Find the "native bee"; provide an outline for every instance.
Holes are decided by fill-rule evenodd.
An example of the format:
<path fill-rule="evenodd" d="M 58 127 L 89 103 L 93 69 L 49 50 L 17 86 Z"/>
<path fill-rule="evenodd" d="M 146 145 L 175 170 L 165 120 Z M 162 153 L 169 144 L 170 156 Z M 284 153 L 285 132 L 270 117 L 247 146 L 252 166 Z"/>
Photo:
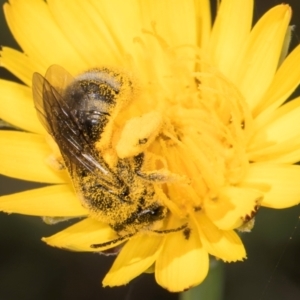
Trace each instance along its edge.
<path fill-rule="evenodd" d="M 134 85 L 127 75 L 106 68 L 90 70 L 74 78 L 60 66 L 54 65 L 47 70 L 45 77 L 36 72 L 33 76 L 33 98 L 39 119 L 47 131 L 54 139 L 60 150 L 66 168 L 72 180 L 76 192 L 84 205 L 88 210 L 91 216 L 110 225 L 120 236 L 131 236 L 141 229 L 151 228 L 152 224 L 164 219 L 168 215 L 168 210 L 156 194 L 152 181 L 158 180 L 152 176 L 148 178 L 141 172 L 144 162 L 144 152 L 128 158 L 118 158 L 113 166 L 108 164 L 101 151 L 101 144 L 109 144 L 105 131 L 110 131 L 115 118 L 130 99 Z"/>

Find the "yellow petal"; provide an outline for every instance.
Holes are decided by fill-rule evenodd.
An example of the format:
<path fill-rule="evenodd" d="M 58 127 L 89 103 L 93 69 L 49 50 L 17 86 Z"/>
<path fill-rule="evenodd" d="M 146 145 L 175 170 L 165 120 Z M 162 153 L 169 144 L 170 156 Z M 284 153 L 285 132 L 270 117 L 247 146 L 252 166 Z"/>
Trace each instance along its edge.
<path fill-rule="evenodd" d="M 47 145 L 43 136 L 29 133 L 10 131 L 0 131 L 0 145 L 1 143 L 0 152 L 0 173 L 7 176 L 30 181 L 49 183 L 63 183 L 69 181 L 66 172 L 61 172 L 55 171 L 49 166 L 45 162 L 51 153 L 48 145 Z"/>
<path fill-rule="evenodd" d="M 161 251 L 162 245 L 162 241 L 163 237 L 155 235 L 147 235 L 143 234 L 133 238 L 125 244 L 110 270 L 103 280 L 103 286 L 118 286 L 126 284 L 134 278 L 138 276 L 150 267 L 155 261 L 157 257 Z"/>
<path fill-rule="evenodd" d="M 253 0 L 246 0 L 242 1 L 238 0 L 223 0 L 218 10 L 217 17 L 212 30 L 208 52 L 211 56 L 214 63 L 223 74 L 230 78 L 232 73 L 232 66 L 236 60 L 237 55 L 238 55 L 250 32 L 252 22 Z"/>
<path fill-rule="evenodd" d="M 2 47 L 1 51 L 0 52 L 1 57 L 0 58 L 1 65 L 11 72 L 28 86 L 31 86 L 32 82 L 32 76 L 33 72 L 38 71 L 38 66 L 35 65 L 30 58 L 23 53 L 20 52 L 11 48 L 6 47 Z"/>
<path fill-rule="evenodd" d="M 293 163 L 300 160 L 300 156 L 298 156 L 300 143 L 300 128 L 298 125 L 300 117 L 300 97 L 282 106 L 271 114 L 268 122 L 264 126 L 257 128 L 256 132 L 253 136 L 250 143 L 248 151 L 249 159 L 251 161 L 261 161 L 266 160 L 276 162 L 288 162 Z"/>
<path fill-rule="evenodd" d="M 154 80 L 164 85 L 168 84 L 165 79 L 170 73 L 171 64 L 174 68 L 174 64 L 170 62 L 175 53 L 179 60 L 186 62 L 184 66 L 190 70 L 194 69 L 195 46 L 197 42 L 196 27 L 196 21 L 194 1 L 173 1 L 169 0 L 165 1 L 139 1 L 133 0 L 124 2 L 119 0 L 105 2 L 93 1 L 93 5 L 97 8 L 102 18 L 98 23 L 103 21 L 103 25 L 98 28 L 103 32 L 108 28 L 109 31 L 102 35 L 113 38 L 113 45 L 109 44 L 108 49 L 113 56 L 114 52 L 121 54 L 120 58 L 114 59 L 114 64 L 124 66 L 129 69 L 135 69 L 135 73 L 141 82 L 147 83 Z M 112 59 L 107 59 L 109 64 Z M 170 92 L 175 90 L 172 87 Z M 114 18 L 109 17 L 113 14 Z M 118 6 L 118 10 L 114 9 Z"/>
<path fill-rule="evenodd" d="M 293 206 L 300 202 L 300 166 L 296 165 L 273 164 L 263 163 L 252 163 L 250 167 L 246 177 L 243 181 L 243 185 L 252 186 L 257 186 L 257 188 L 261 185 L 264 192 L 264 198 L 261 205 L 273 208 L 285 208 Z"/>
<path fill-rule="evenodd" d="M 294 164 L 300 161 L 300 134 L 294 138 L 292 138 L 286 141 L 279 143 L 262 144 L 262 147 L 257 148 L 259 149 L 250 150 L 248 154 L 249 161 L 256 162 L 282 163 Z"/>
<path fill-rule="evenodd" d="M 268 115 L 281 105 L 282 105 L 295 89 L 296 89 L 300 82 L 300 68 L 295 67 L 300 60 L 300 44 L 290 53 L 281 65 L 274 77 L 270 86 L 266 92 L 261 100 L 260 104 L 254 112 L 254 116 L 257 115 L 259 116 L 255 119 L 256 123 L 260 123 L 264 121 L 268 121 Z"/>
<path fill-rule="evenodd" d="M 237 59 L 237 65 L 232 70 L 234 83 L 238 86 L 245 97 L 250 108 L 254 108 L 258 105 L 261 98 L 271 83 L 278 65 L 283 43 L 291 16 L 291 8 L 287 5 L 278 5 L 270 10 L 260 19 L 251 32 L 248 43 L 245 44 L 245 51 L 241 53 L 240 59 Z"/>
<path fill-rule="evenodd" d="M 248 188 L 241 188 L 232 186 L 228 186 L 223 188 L 216 199 L 207 199 L 204 203 L 204 212 L 215 225 L 220 229 L 225 230 L 229 230 L 234 229 L 240 226 L 245 222 L 249 221 L 253 216 L 256 212 L 261 202 L 263 197 L 263 193 L 257 190 Z"/>
<path fill-rule="evenodd" d="M 280 66 L 288 54 L 290 49 L 290 45 L 292 38 L 294 29 L 294 25 L 289 25 L 288 29 L 286 33 L 285 38 L 284 40 L 282 49 L 279 61 L 279 66 Z"/>
<path fill-rule="evenodd" d="M 154 23 L 158 34 L 163 37 L 169 46 L 191 45 L 195 45 L 197 40 L 196 31 L 195 5 L 193 0 L 187 0 L 183 1 L 179 0 L 168 0 L 160 1 L 147 0 L 143 1 L 138 1 L 141 15 L 142 24 L 142 28 L 150 30 Z"/>
<path fill-rule="evenodd" d="M 225 261 L 230 262 L 234 262 L 246 258 L 246 254 L 245 249 L 242 242 L 237 234 L 233 230 L 227 231 L 223 231 L 217 228 L 207 217 L 203 212 L 199 212 L 201 213 L 196 214 L 194 220 L 196 224 L 198 229 L 201 242 L 203 246 L 210 254 L 215 256 Z"/>
<path fill-rule="evenodd" d="M 195 1 L 196 24 L 197 34 L 198 42 L 197 40 L 197 45 L 201 48 L 205 48 L 209 40 L 211 31 L 211 18 L 210 1 L 206 0 L 202 0 L 198 1 Z"/>
<path fill-rule="evenodd" d="M 128 26 L 132 30 L 137 30 L 135 22 L 135 12 L 134 7 L 130 3 L 122 1 L 71 1 L 49 0 L 47 3 L 56 22 L 65 36 L 65 40 L 70 41 L 73 49 L 84 59 L 86 66 L 85 68 L 89 68 L 104 64 L 109 65 L 121 63 L 121 51 L 119 39 L 128 34 Z M 108 23 L 106 18 L 118 22 L 118 28 L 121 32 L 121 35 L 115 32 L 115 28 L 109 26 L 112 24 Z M 127 23 L 122 23 L 123 13 L 127 18 Z M 129 17 L 127 13 L 132 8 L 132 15 Z M 107 10 L 106 6 L 110 7 L 113 12 Z M 126 42 L 130 43 L 131 39 Z"/>
<path fill-rule="evenodd" d="M 193 227 L 188 237 L 181 232 L 179 232 L 172 234 L 168 234 L 165 238 L 165 242 L 161 254 L 156 261 L 155 274 L 157 283 L 171 292 L 181 292 L 199 284 L 204 280 L 207 275 L 209 267 L 209 259 L 208 254 L 201 244 L 196 230 Z"/>
<path fill-rule="evenodd" d="M 111 248 L 118 245 L 125 241 L 120 241 L 109 245 L 105 247 L 94 248 L 90 245 L 101 243 L 104 243 L 111 240 L 118 238 L 116 234 L 108 225 L 89 218 L 87 218 L 61 231 L 56 234 L 46 238 L 43 238 L 43 241 L 52 246 L 60 248 L 68 249 L 74 251 L 84 251 L 93 252 L 100 251 Z"/>
<path fill-rule="evenodd" d="M 257 150 L 279 144 L 292 139 L 299 139 L 300 135 L 300 125 L 299 121 L 300 117 L 300 97 L 293 100 L 282 106 L 271 114 L 268 121 L 263 127 L 257 128 L 256 132 L 251 139 L 250 146 L 251 144 L 250 153 L 252 148 Z"/>
<path fill-rule="evenodd" d="M 28 131 L 39 133 L 45 133 L 44 129 L 40 123 L 37 117 L 36 111 L 33 105 L 32 99 L 32 95 L 31 90 L 27 87 L 23 85 L 13 82 L 1 79 L 0 80 L 1 91 L 0 112 L 0 118 L 6 121 L 11 124 Z"/>
<path fill-rule="evenodd" d="M 101 15 L 106 25 L 110 30 L 111 34 L 115 39 L 115 43 L 119 44 L 123 52 L 131 52 L 134 38 L 141 35 L 142 29 L 148 30 L 152 30 L 154 25 L 159 36 L 162 36 L 170 46 L 189 45 L 195 45 L 197 40 L 196 31 L 196 26 L 194 1 L 190 0 L 185 1 L 177 0 L 154 1 L 150 0 L 140 1 L 133 0 L 125 2 L 118 0 L 107 2 L 101 2 L 94 0 L 93 4 L 101 11 Z M 111 14 L 116 17 L 110 19 Z"/>
<path fill-rule="evenodd" d="M 31 89 L 23 85 L 8 81 L 0 79 L 1 98 L 0 105 L 0 118 L 16 126 L 25 130 L 37 133 L 45 133 L 44 129 L 38 120 L 36 112 L 32 100 L 32 94 Z"/>
<path fill-rule="evenodd" d="M 44 73 L 49 66 L 53 64 L 63 64 L 65 68 L 72 72 L 80 66 L 83 68 L 86 66 L 81 56 L 76 51 L 63 34 L 54 19 L 46 2 L 39 0 L 30 0 L 26 1 L 10 1 L 10 4 L 5 3 L 4 8 L 5 16 L 10 29 L 16 39 L 26 54 L 30 57 L 34 58 L 35 62 L 42 66 Z M 74 28 L 72 32 L 76 32 L 76 28 Z M 81 48 L 87 49 L 87 45 Z"/>
<path fill-rule="evenodd" d="M 9 213 L 16 213 L 28 215 L 58 217 L 70 217 L 83 216 L 87 214 L 87 210 L 82 207 L 79 200 L 75 195 L 73 188 L 69 185 L 53 185 L 55 186 L 50 186 L 18 193 L 8 195 L 0 197 L 0 210 Z"/>

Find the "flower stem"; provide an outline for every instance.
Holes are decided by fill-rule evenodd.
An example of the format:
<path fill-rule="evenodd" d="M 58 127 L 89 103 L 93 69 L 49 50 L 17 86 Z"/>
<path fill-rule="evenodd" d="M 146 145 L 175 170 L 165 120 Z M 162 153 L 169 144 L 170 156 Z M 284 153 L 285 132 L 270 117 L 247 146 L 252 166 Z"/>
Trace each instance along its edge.
<path fill-rule="evenodd" d="M 211 259 L 210 264 L 210 268 L 209 273 L 205 280 L 199 285 L 185 292 L 182 292 L 179 297 L 179 300 L 223 300 L 224 280 L 224 264 L 220 261 L 216 261 L 215 259 Z"/>

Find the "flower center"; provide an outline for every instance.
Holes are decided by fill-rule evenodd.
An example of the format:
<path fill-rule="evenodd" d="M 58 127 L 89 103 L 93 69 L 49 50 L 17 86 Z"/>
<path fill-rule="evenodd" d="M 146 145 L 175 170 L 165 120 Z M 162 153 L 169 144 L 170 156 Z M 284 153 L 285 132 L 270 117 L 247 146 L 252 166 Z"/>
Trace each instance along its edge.
<path fill-rule="evenodd" d="M 200 209 L 207 198 L 212 199 L 217 197 L 221 188 L 230 185 L 237 185 L 244 177 L 249 163 L 246 153 L 246 147 L 251 126 L 252 117 L 244 99 L 235 86 L 230 82 L 217 70 L 207 62 L 199 59 L 196 54 L 191 55 L 191 51 L 187 51 L 185 56 L 181 46 L 175 49 L 168 48 L 161 38 L 152 34 L 157 43 L 155 48 L 159 53 L 152 56 L 161 58 L 162 63 L 158 66 L 144 46 L 145 53 L 143 59 L 143 65 L 147 67 L 147 74 L 142 78 L 143 84 L 149 96 L 144 96 L 139 109 L 144 113 L 154 110 L 160 112 L 163 122 L 162 130 L 147 150 L 161 158 L 170 172 L 185 176 L 189 179 L 189 182 L 168 182 L 163 185 L 163 189 L 168 198 L 177 204 L 181 211 L 187 212 L 191 209 Z M 193 53 L 199 52 L 196 48 Z"/>
<path fill-rule="evenodd" d="M 216 198 L 221 188 L 225 186 L 238 184 L 242 179 L 247 169 L 248 163 L 246 152 L 247 135 L 251 121 L 250 114 L 244 100 L 235 87 L 215 70 L 208 69 L 204 72 L 197 72 L 189 76 L 195 81 L 197 91 L 184 92 L 171 99 L 172 103 L 164 114 L 164 118 L 168 120 L 169 126 L 157 140 L 160 145 L 160 150 L 171 172 L 187 175 L 191 182 L 183 188 L 176 184 L 168 184 L 168 195 L 180 205 L 197 207 L 201 208 L 204 198 Z"/>

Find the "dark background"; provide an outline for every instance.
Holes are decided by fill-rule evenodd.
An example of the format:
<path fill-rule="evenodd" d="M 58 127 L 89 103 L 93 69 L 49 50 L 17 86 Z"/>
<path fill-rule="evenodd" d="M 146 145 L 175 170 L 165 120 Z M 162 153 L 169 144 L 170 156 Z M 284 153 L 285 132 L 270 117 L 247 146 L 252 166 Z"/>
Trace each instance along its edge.
<path fill-rule="evenodd" d="M 48 247 L 40 240 L 42 236 L 49 236 L 72 223 L 50 226 L 43 223 L 40 218 L 17 215 L 7 215 L 0 212 L 0 300 L 30 300 L 34 299 L 51 300 L 62 300 L 71 299 L 75 300 L 114 299 L 128 300 L 143 299 L 169 300 L 178 298 L 178 294 L 171 294 L 156 285 L 152 275 L 145 274 L 134 280 L 128 286 L 115 288 L 101 288 L 101 281 L 114 259 L 96 254 L 70 252 Z M 225 285 L 224 300 L 283 300 L 291 300 L 300 299 L 300 206 L 278 211 L 261 208 L 256 218 L 256 224 L 252 232 L 242 236 L 249 257 L 245 262 L 225 264 Z M 0 176 L 0 196 L 36 187 L 34 184 L 16 180 Z M 292 24 L 297 25 L 293 38 L 292 47 L 300 43 L 300 0 L 284 1 L 292 6 L 294 13 Z M 8 30 L 1 9 L 0 18 L 0 45 L 18 47 Z M 255 11 L 256 20 L 269 8 L 282 2 L 275 0 L 257 0 Z M 0 77 L 17 80 L 0 67 Z M 1 7 L 6 1 L 0 0 Z"/>

